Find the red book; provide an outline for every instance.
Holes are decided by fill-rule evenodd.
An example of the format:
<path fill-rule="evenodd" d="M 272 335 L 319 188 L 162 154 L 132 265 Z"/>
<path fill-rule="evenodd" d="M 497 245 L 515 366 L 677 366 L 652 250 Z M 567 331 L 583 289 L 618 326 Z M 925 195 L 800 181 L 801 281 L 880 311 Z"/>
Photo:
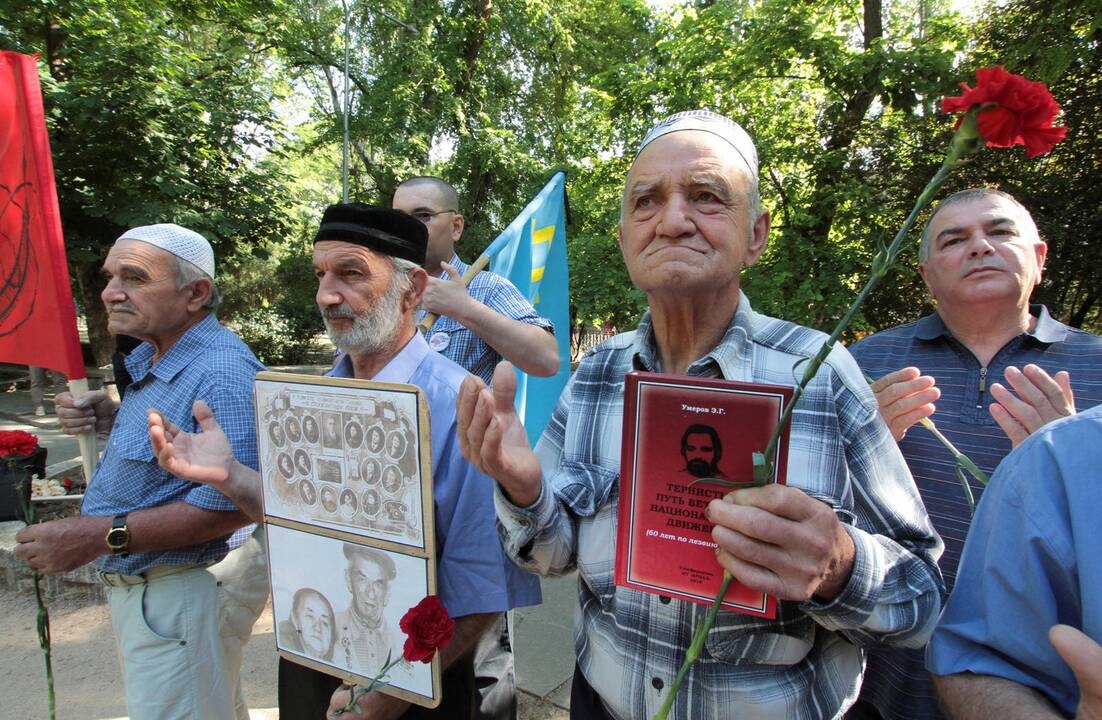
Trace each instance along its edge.
<path fill-rule="evenodd" d="M 762 453 L 793 392 L 791 387 L 641 372 L 626 374 L 615 583 L 620 586 L 710 605 L 721 587 L 723 570 L 716 559 L 710 524 L 704 517 L 704 509 L 710 501 L 736 489 L 710 480 L 753 486 L 753 453 Z M 768 618 L 776 616 L 776 598 L 743 586 L 736 580 L 728 589 L 721 608 Z M 771 482 L 785 483 L 789 428 L 785 427 L 773 457 L 774 471 Z"/>

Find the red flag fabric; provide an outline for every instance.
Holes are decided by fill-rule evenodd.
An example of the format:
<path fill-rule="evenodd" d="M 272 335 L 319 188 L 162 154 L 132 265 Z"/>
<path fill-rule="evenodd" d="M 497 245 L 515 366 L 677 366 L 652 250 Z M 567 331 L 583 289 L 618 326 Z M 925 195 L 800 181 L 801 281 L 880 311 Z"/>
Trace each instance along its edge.
<path fill-rule="evenodd" d="M 85 377 L 63 240 L 52 164 L 35 57 L 7 51 L 0 52 L 0 361 L 39 366 L 63 372 L 71 380 Z"/>

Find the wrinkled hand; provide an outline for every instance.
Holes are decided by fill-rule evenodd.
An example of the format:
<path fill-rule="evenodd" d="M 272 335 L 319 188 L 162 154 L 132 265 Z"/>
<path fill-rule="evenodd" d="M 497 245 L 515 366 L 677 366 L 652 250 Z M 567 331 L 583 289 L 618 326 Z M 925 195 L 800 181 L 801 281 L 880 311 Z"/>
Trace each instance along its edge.
<path fill-rule="evenodd" d="M 107 432 L 111 430 L 116 412 L 116 403 L 103 391 L 98 390 L 89 392 L 75 398 L 68 391 L 57 394 L 54 399 L 55 411 L 62 429 L 66 434 L 73 435 L 95 432 Z"/>
<path fill-rule="evenodd" d="M 935 387 L 935 378 L 928 376 L 921 376 L 919 369 L 914 367 L 908 367 L 888 374 L 873 382 L 870 386 L 876 397 L 880 413 L 896 441 L 901 440 L 909 428 L 921 419 L 931 416 L 935 411 L 934 402 L 940 398 L 940 390 Z"/>
<path fill-rule="evenodd" d="M 148 411 L 149 432 L 153 451 L 161 467 L 172 475 L 194 482 L 208 484 L 220 489 L 229 477 L 234 461 L 232 449 L 228 440 L 205 401 L 197 400 L 193 405 L 193 413 L 203 432 L 196 434 L 184 431 L 167 420 L 157 411 L 152 409 Z"/>
<path fill-rule="evenodd" d="M 855 547 L 851 538 L 829 506 L 792 487 L 773 484 L 760 487 L 737 490 L 720 499 L 711 501 L 706 509 L 706 518 L 715 524 L 711 535 L 720 548 L 716 559 L 740 582 L 750 588 L 788 600 L 805 601 L 813 597 L 825 600 L 832 600 L 843 590 L 849 579 L 855 555 Z"/>
<path fill-rule="evenodd" d="M 100 556 L 108 554 L 110 550 L 106 544 L 106 534 L 111 525 L 111 517 L 79 516 L 28 526 L 19 531 L 15 538 L 18 544 L 14 553 L 33 567 L 47 574 L 55 574 L 69 571 L 88 563 Z"/>
<path fill-rule="evenodd" d="M 1015 448 L 1031 434 L 1051 421 L 1075 414 L 1074 395 L 1070 385 L 1070 375 L 1065 371 L 1059 371 L 1053 377 L 1036 365 L 1028 364 L 1021 370 L 1012 366 L 1007 367 L 1004 377 L 1015 393 L 998 383 L 991 384 L 990 392 L 996 401 L 989 408 L 991 415 L 1007 435 Z"/>
<path fill-rule="evenodd" d="M 448 274 L 448 279 L 430 276 L 421 301 L 424 309 L 429 312 L 438 315 L 443 315 L 457 319 L 456 314 L 461 314 L 460 310 L 470 299 L 467 288 L 462 281 L 462 274 L 454 267 L 448 263 L 442 261 L 441 266 Z"/>
<path fill-rule="evenodd" d="M 512 365 L 504 360 L 496 366 L 493 378 L 493 389 L 488 389 L 480 379 L 469 375 L 463 382 L 457 403 L 460 448 L 463 455 L 480 470 L 499 482 L 514 503 L 522 507 L 530 505 L 539 498 L 541 487 L 541 472 L 539 463 L 528 441 L 526 432 L 516 413 L 514 404 L 517 382 Z"/>
<path fill-rule="evenodd" d="M 1049 632 L 1050 641 L 1061 657 L 1069 666 L 1075 675 L 1080 691 L 1080 702 L 1075 720 L 1102 720 L 1102 646 L 1080 631 L 1067 625 L 1054 625 Z"/>
<path fill-rule="evenodd" d="M 376 691 L 367 693 L 359 697 L 353 709 L 346 712 L 341 712 L 347 705 L 351 697 L 352 689 L 348 684 L 344 683 L 332 694 L 329 708 L 325 716 L 326 720 L 362 720 L 368 718 L 372 720 L 388 720 L 399 717 L 410 707 L 408 703 L 386 695 Z"/>

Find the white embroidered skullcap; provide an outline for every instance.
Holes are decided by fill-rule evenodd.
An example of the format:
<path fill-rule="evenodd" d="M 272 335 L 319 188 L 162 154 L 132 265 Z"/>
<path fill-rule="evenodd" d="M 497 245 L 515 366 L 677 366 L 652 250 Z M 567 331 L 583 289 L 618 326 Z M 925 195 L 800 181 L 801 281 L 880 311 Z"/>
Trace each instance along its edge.
<path fill-rule="evenodd" d="M 667 117 L 652 128 L 643 139 L 636 153 L 636 158 L 647 145 L 660 137 L 675 132 L 693 130 L 708 132 L 720 138 L 732 146 L 741 156 L 754 178 L 758 176 L 758 159 L 756 149 L 750 137 L 741 126 L 724 116 L 708 110 L 700 109 L 675 113 Z"/>
<path fill-rule="evenodd" d="M 205 273 L 213 280 L 215 276 L 215 264 L 213 251 L 208 241 L 199 233 L 172 223 L 163 223 L 133 228 L 123 233 L 118 239 L 126 239 L 142 241 L 167 251 L 193 264 Z"/>

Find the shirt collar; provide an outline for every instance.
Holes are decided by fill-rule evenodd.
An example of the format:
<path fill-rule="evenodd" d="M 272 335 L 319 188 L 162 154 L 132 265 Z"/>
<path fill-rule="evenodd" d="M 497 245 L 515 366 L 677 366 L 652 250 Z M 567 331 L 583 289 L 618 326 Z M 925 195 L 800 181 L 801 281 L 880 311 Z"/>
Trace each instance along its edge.
<path fill-rule="evenodd" d="M 1039 342 L 1049 344 L 1065 340 L 1068 332 L 1067 326 L 1052 318 L 1046 306 L 1042 304 L 1031 304 L 1029 308 L 1030 314 L 1037 319 L 1033 330 L 1025 332 Z M 922 340 L 931 341 L 943 336 L 948 337 L 952 336 L 939 313 L 935 312 L 920 319 L 916 324 L 916 337 Z"/>
<path fill-rule="evenodd" d="M 430 350 L 422 334 L 418 331 L 404 347 L 382 368 L 371 378 L 362 378 L 377 382 L 408 383 L 413 374 Z M 354 370 L 350 354 L 344 353 L 334 368 L 326 374 L 331 377 L 354 378 Z"/>
<path fill-rule="evenodd" d="M 708 365 L 713 363 L 720 368 L 721 374 L 725 377 L 731 375 L 732 360 L 745 355 L 751 338 L 754 312 L 747 296 L 740 289 L 738 306 L 720 342 L 702 357 L 694 361 L 688 368 L 688 374 L 704 374 Z M 660 365 L 650 312 L 648 309 L 638 325 L 633 343 L 633 368 L 637 370 L 659 371 Z"/>
<path fill-rule="evenodd" d="M 149 342 L 144 342 L 127 355 L 124 363 L 132 378 L 136 381 L 142 380 L 148 373 L 164 382 L 171 382 L 177 374 L 194 362 L 209 344 L 221 327 L 217 319 L 211 312 L 205 317 L 193 325 L 154 363 L 155 348 Z"/>

